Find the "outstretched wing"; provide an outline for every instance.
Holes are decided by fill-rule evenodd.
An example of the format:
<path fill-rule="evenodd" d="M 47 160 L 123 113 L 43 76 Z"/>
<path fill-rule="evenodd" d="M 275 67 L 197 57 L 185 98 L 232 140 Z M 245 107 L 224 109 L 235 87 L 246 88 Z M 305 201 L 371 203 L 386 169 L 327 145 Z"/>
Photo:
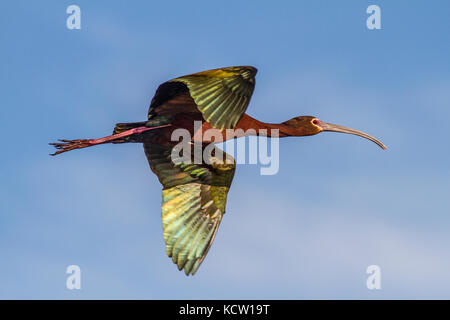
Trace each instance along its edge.
<path fill-rule="evenodd" d="M 170 99 L 185 95 L 192 99 L 198 109 L 202 114 L 204 120 L 210 123 L 216 129 L 234 128 L 246 110 L 250 101 L 255 85 L 255 76 L 257 72 L 256 68 L 249 66 L 241 66 L 239 67 L 229 67 L 205 71 L 188 75 L 173 79 L 161 85 L 158 89 L 152 101 L 149 112 L 149 118 L 155 109 L 167 102 L 173 108 Z M 180 107 L 180 102 L 175 104 Z"/>
<path fill-rule="evenodd" d="M 180 270 L 184 269 L 186 275 L 195 274 L 211 246 L 225 210 L 227 194 L 235 172 L 235 162 L 231 156 L 223 152 L 214 152 L 208 160 L 210 164 L 204 163 L 199 164 L 174 162 L 171 157 L 172 147 L 153 144 L 144 143 L 145 152 L 152 170 L 157 176 L 163 186 L 162 197 L 162 220 L 167 253 Z M 190 146 L 192 156 L 194 146 Z"/>

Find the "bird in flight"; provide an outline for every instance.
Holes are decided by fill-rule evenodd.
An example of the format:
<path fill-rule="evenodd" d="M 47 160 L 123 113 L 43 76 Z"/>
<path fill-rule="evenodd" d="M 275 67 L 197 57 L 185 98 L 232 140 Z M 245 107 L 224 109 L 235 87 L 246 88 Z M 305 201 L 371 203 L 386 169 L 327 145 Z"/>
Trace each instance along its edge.
<path fill-rule="evenodd" d="M 338 132 L 356 135 L 369 139 L 385 150 L 385 146 L 380 141 L 365 133 L 338 125 L 327 123 L 313 116 L 299 116 L 278 124 L 266 123 L 257 120 L 245 113 L 250 101 L 255 85 L 256 68 L 249 66 L 240 66 L 215 69 L 192 74 L 170 80 L 160 85 L 151 101 L 146 121 L 130 123 L 117 123 L 111 136 L 95 139 L 60 140 L 56 143 L 49 143 L 58 149 L 53 155 L 76 149 L 107 143 L 142 143 L 151 169 L 155 173 L 163 187 L 162 192 L 162 222 L 167 254 L 173 261 L 187 275 L 196 273 L 212 244 L 225 211 L 227 196 L 235 171 L 235 161 L 231 156 L 216 149 L 200 162 L 180 162 L 172 160 L 172 150 L 180 142 L 172 140 L 172 133 L 177 129 L 187 130 L 193 138 L 188 148 L 199 148 L 203 151 L 208 145 L 247 135 L 261 135 L 282 137 L 314 135 L 326 131 Z M 209 129 L 214 129 L 222 134 L 208 139 L 197 134 L 199 130 L 203 132 Z M 241 133 L 231 137 L 225 133 L 229 128 Z M 199 120 L 201 124 L 200 129 L 194 125 Z"/>

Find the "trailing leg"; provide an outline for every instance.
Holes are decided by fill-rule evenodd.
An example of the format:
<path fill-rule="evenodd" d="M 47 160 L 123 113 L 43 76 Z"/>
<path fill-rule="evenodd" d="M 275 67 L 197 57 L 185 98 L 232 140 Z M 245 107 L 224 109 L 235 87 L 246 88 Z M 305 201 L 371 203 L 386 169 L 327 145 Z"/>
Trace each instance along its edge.
<path fill-rule="evenodd" d="M 157 129 L 165 127 L 170 126 L 170 123 L 165 125 L 157 126 L 153 127 L 141 126 L 130 129 L 116 133 L 110 136 L 105 137 L 96 139 L 90 139 L 62 140 L 58 140 L 61 142 L 51 143 L 49 144 L 52 145 L 59 150 L 52 154 L 52 156 L 71 150 L 89 147 L 100 144 L 119 142 L 126 142 L 122 140 L 125 137 L 140 134 L 149 130 Z"/>

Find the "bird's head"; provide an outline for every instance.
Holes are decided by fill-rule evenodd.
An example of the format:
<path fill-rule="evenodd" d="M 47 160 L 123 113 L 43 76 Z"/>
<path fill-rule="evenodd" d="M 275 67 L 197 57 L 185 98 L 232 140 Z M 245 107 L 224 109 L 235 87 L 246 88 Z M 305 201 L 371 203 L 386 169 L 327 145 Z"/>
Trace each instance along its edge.
<path fill-rule="evenodd" d="M 345 133 L 350 134 L 357 135 L 372 141 L 382 148 L 382 149 L 386 149 L 385 145 L 381 142 L 375 138 L 363 132 L 353 129 L 342 126 L 324 122 L 317 118 L 312 116 L 298 116 L 282 123 L 289 128 L 293 135 L 297 136 L 301 136 L 314 135 L 324 131 L 328 131 Z"/>

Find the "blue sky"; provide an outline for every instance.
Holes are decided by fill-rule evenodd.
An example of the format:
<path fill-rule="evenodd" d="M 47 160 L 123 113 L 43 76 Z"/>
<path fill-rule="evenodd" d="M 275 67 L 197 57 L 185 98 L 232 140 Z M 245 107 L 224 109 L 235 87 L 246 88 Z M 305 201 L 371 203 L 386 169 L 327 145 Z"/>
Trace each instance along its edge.
<path fill-rule="evenodd" d="M 450 148 L 450 66 L 449 1 L 269 1 L 121 1 L 3 1 L 0 7 L 2 118 L 0 249 L 0 298 L 45 298 L 223 299 L 384 298 L 450 298 Z M 90 138 L 108 135 L 116 122 L 143 121 L 157 85 L 174 77 L 202 70 L 233 65 L 252 65 L 258 67 L 257 85 L 247 113 L 263 121 L 280 122 L 299 115 L 314 115 L 325 121 L 350 126 L 376 136 L 388 146 L 387 152 L 358 137 L 327 133 L 305 138 L 291 138 L 280 141 L 280 172 L 274 176 L 261 176 L 256 165 L 239 165 L 228 199 L 227 210 L 212 248 L 196 277 L 185 277 L 166 256 L 160 219 L 161 187 L 149 169 L 141 145 L 106 145 L 52 157 L 47 143 L 60 138 Z M 374 3 L 381 7 L 382 30 L 369 31 L 366 27 L 366 7 Z M 67 265 L 78 264 L 82 271 L 82 290 L 66 290 Z M 66 29 L 66 8 L 73 3 L 81 6 L 82 30 Z M 366 289 L 366 267 L 373 264 L 380 265 L 382 290 Z"/>

